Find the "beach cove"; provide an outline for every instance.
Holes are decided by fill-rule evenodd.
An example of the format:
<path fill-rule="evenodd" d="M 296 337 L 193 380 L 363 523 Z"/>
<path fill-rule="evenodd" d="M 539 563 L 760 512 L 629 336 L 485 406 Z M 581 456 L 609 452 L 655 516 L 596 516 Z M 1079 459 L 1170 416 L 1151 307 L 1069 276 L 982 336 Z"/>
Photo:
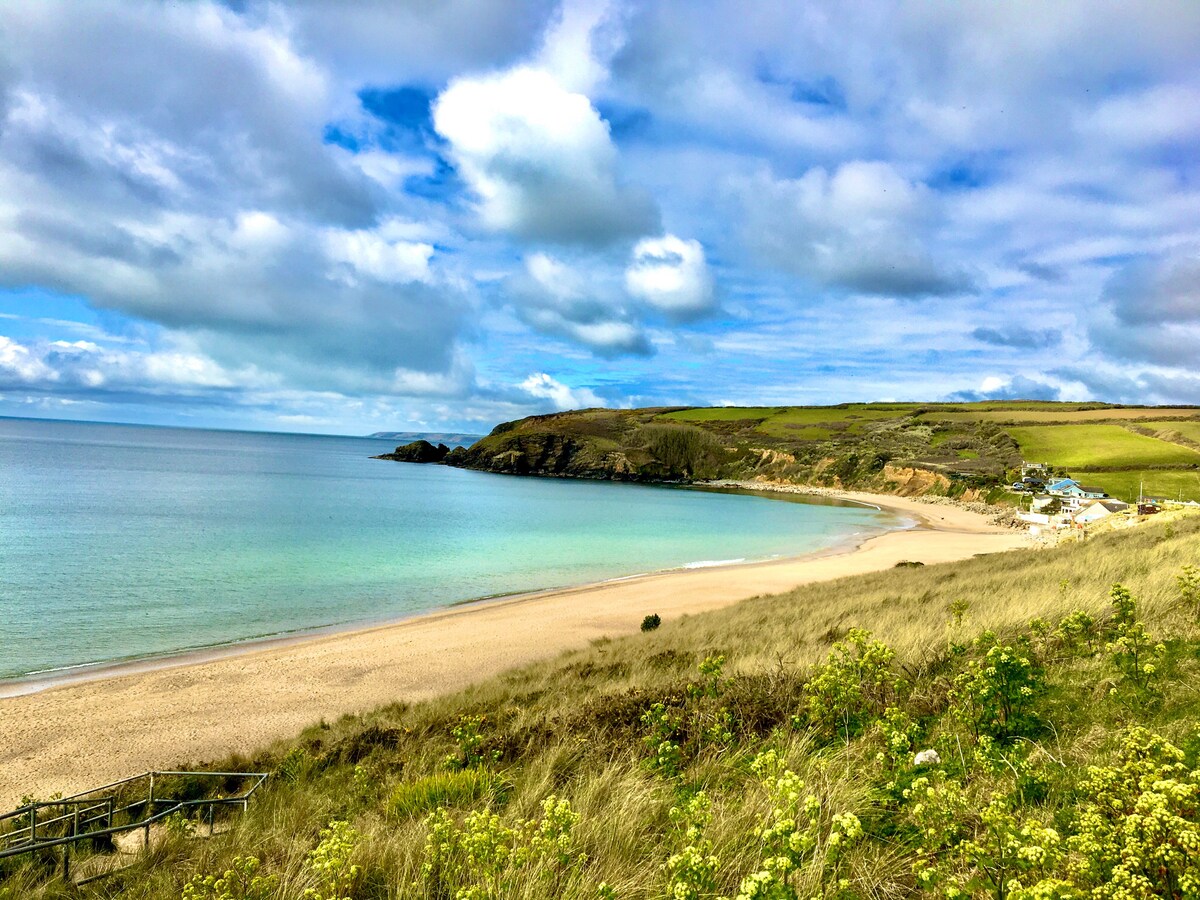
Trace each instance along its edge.
<path fill-rule="evenodd" d="M 284 640 L 273 646 L 230 647 L 212 659 L 179 658 L 139 664 L 88 681 L 0 699 L 0 803 L 11 805 L 23 795 L 74 791 L 140 771 L 246 753 L 294 735 L 308 725 L 396 702 L 414 702 L 456 690 L 504 671 L 587 645 L 591 640 L 637 633 L 643 615 L 657 612 L 665 622 L 802 585 L 891 568 L 901 561 L 946 562 L 1028 546 L 1026 536 L 993 525 L 986 516 L 963 509 L 888 496 L 845 494 L 843 499 L 873 504 L 919 523 L 917 527 L 871 537 L 858 546 L 785 560 L 681 570 L 453 607 L 393 624 L 340 633 Z"/>

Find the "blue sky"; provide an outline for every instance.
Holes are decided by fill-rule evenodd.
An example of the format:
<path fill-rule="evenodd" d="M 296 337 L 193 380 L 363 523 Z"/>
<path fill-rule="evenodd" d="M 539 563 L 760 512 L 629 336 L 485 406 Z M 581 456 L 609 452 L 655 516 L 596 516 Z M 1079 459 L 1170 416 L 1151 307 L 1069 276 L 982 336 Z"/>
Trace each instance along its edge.
<path fill-rule="evenodd" d="M 693 2 L 402 0 L 390 4 L 77 2 L 0 3 L 0 414 L 343 433 L 450 428 L 476 431 L 521 415 L 590 405 L 765 404 L 904 399 L 1053 398 L 1200 404 L 1200 3 L 1179 2 Z"/>

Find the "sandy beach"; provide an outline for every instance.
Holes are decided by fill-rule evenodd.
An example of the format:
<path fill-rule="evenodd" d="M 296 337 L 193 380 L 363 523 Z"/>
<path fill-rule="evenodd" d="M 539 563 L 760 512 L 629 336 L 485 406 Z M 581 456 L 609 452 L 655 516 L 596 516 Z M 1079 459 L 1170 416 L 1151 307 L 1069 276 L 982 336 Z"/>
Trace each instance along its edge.
<path fill-rule="evenodd" d="M 398 701 L 417 701 L 463 687 L 516 666 L 583 646 L 593 639 L 635 633 L 644 614 L 657 612 L 665 621 L 726 606 L 748 597 L 784 592 L 799 585 L 890 568 L 903 559 L 935 564 L 1029 545 L 1027 535 L 994 526 L 980 513 L 898 497 L 848 493 L 839 496 L 888 509 L 920 523 L 915 529 L 887 533 L 840 552 L 779 561 L 677 571 L 456 607 L 393 624 L 211 654 L 211 658 L 181 658 L 133 666 L 15 696 L 0 696 L 0 807 L 13 807 L 21 796 L 70 793 L 149 769 L 214 760 L 232 752 L 250 752 L 316 722 Z"/>

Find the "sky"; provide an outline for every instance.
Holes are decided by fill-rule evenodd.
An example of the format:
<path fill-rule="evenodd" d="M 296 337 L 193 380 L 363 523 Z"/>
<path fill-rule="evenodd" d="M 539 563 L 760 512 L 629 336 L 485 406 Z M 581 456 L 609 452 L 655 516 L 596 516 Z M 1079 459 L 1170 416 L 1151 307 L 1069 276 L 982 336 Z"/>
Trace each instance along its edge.
<path fill-rule="evenodd" d="M 385 430 L 482 430 L 524 415 L 591 406 L 803 404 L 898 400 L 1050 399 L 1200 404 L 1200 2 L 958 2 L 481 0 L 162 2 L 0 0 L 0 415 L 353 434 Z"/>

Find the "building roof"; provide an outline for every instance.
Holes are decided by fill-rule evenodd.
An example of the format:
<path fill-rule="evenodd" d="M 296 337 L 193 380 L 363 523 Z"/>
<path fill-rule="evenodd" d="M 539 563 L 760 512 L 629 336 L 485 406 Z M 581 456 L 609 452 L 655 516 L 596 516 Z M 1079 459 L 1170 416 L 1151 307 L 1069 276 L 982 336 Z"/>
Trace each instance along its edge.
<path fill-rule="evenodd" d="M 1104 494 L 1108 493 L 1101 488 L 1092 486 L 1079 485 L 1081 490 L 1088 493 Z"/>

